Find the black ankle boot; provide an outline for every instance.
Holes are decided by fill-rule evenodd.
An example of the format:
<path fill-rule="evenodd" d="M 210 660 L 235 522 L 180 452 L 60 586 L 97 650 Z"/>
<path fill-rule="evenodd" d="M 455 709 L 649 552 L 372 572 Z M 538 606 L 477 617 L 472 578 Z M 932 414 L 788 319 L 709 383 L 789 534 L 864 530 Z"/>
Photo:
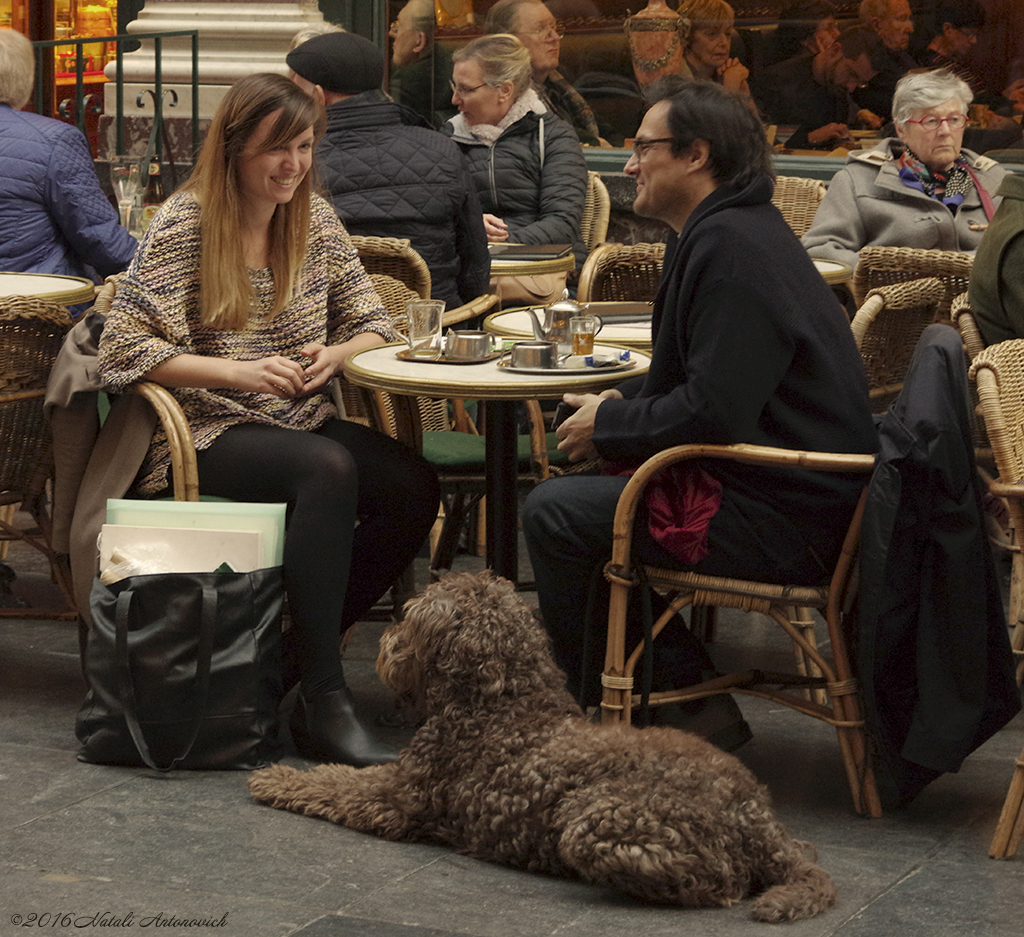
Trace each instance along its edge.
<path fill-rule="evenodd" d="M 373 737 L 357 718 L 351 693 L 348 687 L 314 697 L 311 701 L 305 700 L 301 692 L 296 695 L 296 702 L 289 722 L 293 740 L 299 753 L 308 758 L 324 763 L 339 763 L 360 767 L 393 762 L 397 757 L 397 752 L 385 743 Z"/>

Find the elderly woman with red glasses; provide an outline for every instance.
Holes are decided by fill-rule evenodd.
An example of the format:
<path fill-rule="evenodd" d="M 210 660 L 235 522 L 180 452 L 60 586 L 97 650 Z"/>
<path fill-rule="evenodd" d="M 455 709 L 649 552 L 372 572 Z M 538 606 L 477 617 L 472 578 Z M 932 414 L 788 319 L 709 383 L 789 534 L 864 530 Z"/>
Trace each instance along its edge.
<path fill-rule="evenodd" d="M 834 176 L 809 231 L 801 239 L 811 256 L 856 265 L 860 248 L 873 245 L 968 251 L 975 251 L 999 200 L 995 194 L 1007 171 L 992 160 L 961 148 L 968 110 L 973 97 L 968 85 L 946 69 L 908 75 L 898 83 L 892 104 L 896 137 L 882 140 L 873 150 L 851 152 L 845 167 Z"/>

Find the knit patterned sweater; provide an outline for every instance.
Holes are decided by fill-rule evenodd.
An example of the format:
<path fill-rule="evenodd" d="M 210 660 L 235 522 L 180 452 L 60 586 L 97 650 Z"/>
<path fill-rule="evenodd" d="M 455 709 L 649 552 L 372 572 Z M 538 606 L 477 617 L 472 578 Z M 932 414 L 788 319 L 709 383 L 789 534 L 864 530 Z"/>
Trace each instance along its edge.
<path fill-rule="evenodd" d="M 363 332 L 375 332 L 390 341 L 395 339 L 390 319 L 360 263 L 345 229 L 326 200 L 314 195 L 306 259 L 290 303 L 272 320 L 266 313 L 273 306 L 273 276 L 270 269 L 249 271 L 258 301 L 243 330 L 218 329 L 202 325 L 199 318 L 200 208 L 190 192 L 172 195 L 154 218 L 119 288 L 101 337 L 98 364 L 101 375 L 114 391 L 122 391 L 169 358 L 183 353 L 250 361 L 277 354 L 304 363 L 299 351 L 308 343 L 340 344 Z M 235 389 L 172 388 L 190 423 L 197 451 L 206 448 L 230 425 L 256 423 L 312 431 L 337 414 L 325 387 L 322 393 L 291 399 Z M 158 426 L 135 488 L 141 494 L 154 494 L 167 487 L 170 452 L 165 433 Z"/>

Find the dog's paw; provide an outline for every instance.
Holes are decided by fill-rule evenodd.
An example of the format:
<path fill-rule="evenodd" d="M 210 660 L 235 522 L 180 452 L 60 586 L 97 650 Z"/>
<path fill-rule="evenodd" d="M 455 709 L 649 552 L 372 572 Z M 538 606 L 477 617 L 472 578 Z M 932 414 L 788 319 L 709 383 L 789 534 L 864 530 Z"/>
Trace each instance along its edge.
<path fill-rule="evenodd" d="M 267 768 L 255 771 L 249 778 L 247 784 L 249 790 L 255 799 L 276 806 L 286 806 L 280 801 L 287 796 L 288 792 L 294 792 L 303 786 L 301 779 L 303 773 L 294 768 L 278 764 L 274 764 Z"/>

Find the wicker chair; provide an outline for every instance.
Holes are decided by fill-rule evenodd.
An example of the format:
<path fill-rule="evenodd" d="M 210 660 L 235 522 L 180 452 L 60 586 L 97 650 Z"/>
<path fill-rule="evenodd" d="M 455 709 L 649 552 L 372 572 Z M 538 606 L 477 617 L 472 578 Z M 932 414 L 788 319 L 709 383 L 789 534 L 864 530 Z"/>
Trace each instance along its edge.
<path fill-rule="evenodd" d="M 755 670 L 730 674 L 683 689 L 650 693 L 650 706 L 697 699 L 721 693 L 741 692 L 767 699 L 835 726 L 856 811 L 880 817 L 881 808 L 868 755 L 858 685 L 853 676 L 843 630 L 842 615 L 850 588 L 863 506 L 863 496 L 847 533 L 841 556 L 827 588 L 744 581 L 644 566 L 647 584 L 667 596 L 670 608 L 653 625 L 654 638 L 684 607 L 728 607 L 764 613 L 778 623 L 825 677 Z M 603 721 L 630 723 L 632 709 L 640 703 L 640 695 L 634 693 L 634 672 L 644 645 L 626 653 L 626 614 L 630 589 L 639 582 L 631 562 L 631 540 L 635 513 L 648 480 L 668 466 L 684 460 L 718 458 L 748 463 L 826 471 L 869 473 L 875 464 L 873 455 L 813 453 L 747 445 L 684 445 L 665 450 L 644 462 L 621 493 L 614 521 L 612 557 L 604 572 L 611 585 L 602 707 Z M 818 649 L 817 642 L 790 619 L 792 607 L 821 609 L 827 623 L 832 662 Z M 832 704 L 826 705 L 808 698 L 802 691 L 815 686 L 826 688 Z"/>
<path fill-rule="evenodd" d="M 798 237 L 802 237 L 811 226 L 818 208 L 826 192 L 826 187 L 822 181 L 798 177 L 778 176 L 776 180 L 772 201 L 779 209 L 786 221 Z"/>
<path fill-rule="evenodd" d="M 856 812 L 881 817 L 882 810 L 867 752 L 859 690 L 851 669 L 842 620 L 851 583 L 863 504 L 863 497 L 850 524 L 839 562 L 827 588 L 746 582 L 684 571 L 644 566 L 644 576 L 650 587 L 667 594 L 670 608 L 652 625 L 654 639 L 684 607 L 728 607 L 768 614 L 802 650 L 825 677 L 757 671 L 729 674 L 689 687 L 650 693 L 650 707 L 736 691 L 758 696 L 835 726 Z M 626 616 L 630 590 L 638 581 L 630 556 L 634 517 L 648 480 L 666 467 L 686 460 L 724 459 L 755 465 L 787 466 L 818 471 L 869 473 L 874 466 L 873 455 L 795 452 L 756 445 L 690 445 L 676 446 L 648 459 L 633 475 L 620 497 L 614 520 L 611 559 L 603 571 L 611 586 L 601 708 L 604 722 L 630 722 L 632 711 L 641 700 L 634 690 L 634 673 L 643 648 L 642 643 L 627 655 Z M 816 641 L 790 620 L 793 606 L 821 609 L 827 623 L 831 662 L 818 648 Z M 801 692 L 812 686 L 823 686 L 828 692 L 831 706 L 824 706 Z"/>
<path fill-rule="evenodd" d="M 52 442 L 43 409 L 43 400 L 49 374 L 64 337 L 73 323 L 67 308 L 33 297 L 11 296 L 0 299 L 0 504 L 5 510 L 0 516 L 0 541 L 20 540 L 41 552 L 49 561 L 53 580 L 60 589 L 65 605 L 56 609 L 24 608 L 0 608 L 0 617 L 77 619 L 67 564 L 50 546 L 52 528 L 45 489 L 52 473 Z M 15 524 L 15 509 L 18 504 L 33 518 L 34 528 L 24 528 Z"/>
<path fill-rule="evenodd" d="M 953 298 L 967 290 L 973 261 L 973 254 L 955 251 L 946 251 L 899 247 L 868 246 L 861 248 L 851 287 L 855 303 L 859 309 L 872 289 L 894 283 L 934 276 L 944 283 L 945 293 L 939 312 L 942 319 L 949 319 Z"/>
<path fill-rule="evenodd" d="M 1008 618 L 1012 629 L 1011 643 L 1016 663 L 1016 677 L 1019 685 L 1024 677 L 1024 558 L 1019 549 L 1024 536 L 1024 435 L 1024 340 L 1018 339 L 999 343 L 983 349 L 973 361 L 970 373 L 976 384 L 1000 479 L 989 484 L 990 492 L 1003 498 L 1009 512 L 1013 546 Z M 1016 762 L 1015 771 L 990 850 L 992 857 L 1004 858 L 1014 855 L 1019 848 L 1024 830 L 1024 751 Z"/>
<path fill-rule="evenodd" d="M 883 413 L 899 392 L 921 334 L 927 326 L 936 321 L 945 298 L 945 286 L 939 279 L 932 277 L 872 289 L 852 320 L 851 327 L 867 373 L 872 412 Z"/>
<path fill-rule="evenodd" d="M 598 172 L 588 170 L 588 183 L 581 226 L 581 239 L 588 252 L 592 251 L 605 240 L 609 224 L 610 214 L 610 195 Z"/>
<path fill-rule="evenodd" d="M 604 243 L 595 248 L 588 257 L 582 269 L 578 291 L 578 302 L 625 301 L 654 301 L 660 282 L 665 247 L 664 243 L 642 243 L 631 245 L 612 243 Z"/>
<path fill-rule="evenodd" d="M 351 240 L 363 265 L 398 327 L 404 322 L 404 305 L 407 298 L 429 298 L 431 294 L 431 275 L 425 262 L 407 239 L 361 236 L 352 236 Z M 445 311 L 442 322 L 445 327 L 482 316 L 494 309 L 499 299 L 492 294 L 483 294 L 464 304 Z M 406 288 L 404 293 L 397 288 L 394 281 Z"/>
<path fill-rule="evenodd" d="M 958 330 L 969 358 L 972 362 L 986 345 L 979 330 L 969 302 L 969 294 L 965 291 L 954 298 L 951 307 L 951 318 L 954 325 Z"/>

